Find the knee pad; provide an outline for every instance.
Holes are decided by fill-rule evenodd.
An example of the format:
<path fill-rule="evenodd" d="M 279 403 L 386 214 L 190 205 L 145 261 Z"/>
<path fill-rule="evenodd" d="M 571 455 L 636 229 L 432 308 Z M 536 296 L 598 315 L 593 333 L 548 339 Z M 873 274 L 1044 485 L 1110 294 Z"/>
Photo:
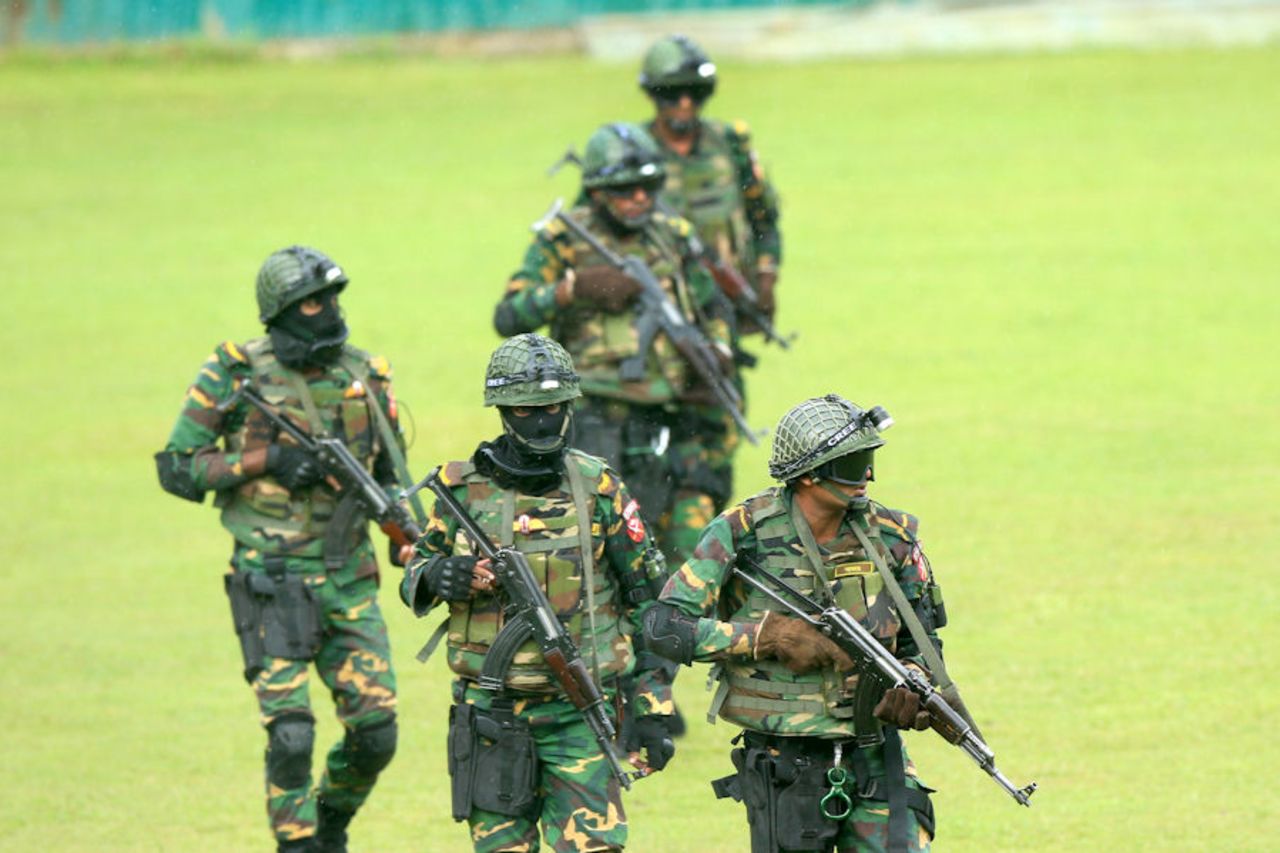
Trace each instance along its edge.
<path fill-rule="evenodd" d="M 267 778 L 272 785 L 287 790 L 306 786 L 311 770 L 312 752 L 315 734 L 313 721 L 309 717 L 287 716 L 274 721 L 268 728 L 269 738 L 266 759 Z"/>
<path fill-rule="evenodd" d="M 396 720 L 393 718 L 386 721 L 348 731 L 345 736 L 344 749 L 351 767 L 363 776 L 375 776 L 389 764 L 396 750 L 398 729 Z"/>

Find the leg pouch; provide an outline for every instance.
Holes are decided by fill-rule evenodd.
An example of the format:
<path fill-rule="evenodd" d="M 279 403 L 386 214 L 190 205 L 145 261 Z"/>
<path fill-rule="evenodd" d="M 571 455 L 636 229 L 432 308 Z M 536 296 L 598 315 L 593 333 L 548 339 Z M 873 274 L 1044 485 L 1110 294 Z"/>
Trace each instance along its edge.
<path fill-rule="evenodd" d="M 284 574 L 274 577 L 258 574 L 250 575 L 249 585 L 252 592 L 259 593 L 262 612 L 262 633 L 264 649 L 268 656 L 292 660 L 308 660 L 315 656 L 320 646 L 322 632 L 319 608 L 314 594 L 301 575 Z"/>
<path fill-rule="evenodd" d="M 234 628 L 242 650 L 243 673 L 247 682 L 252 683 L 263 668 L 264 649 L 261 628 L 262 613 L 260 603 L 249 588 L 248 579 L 252 576 L 244 573 L 232 573 L 224 576 L 224 588 L 229 599 Z"/>

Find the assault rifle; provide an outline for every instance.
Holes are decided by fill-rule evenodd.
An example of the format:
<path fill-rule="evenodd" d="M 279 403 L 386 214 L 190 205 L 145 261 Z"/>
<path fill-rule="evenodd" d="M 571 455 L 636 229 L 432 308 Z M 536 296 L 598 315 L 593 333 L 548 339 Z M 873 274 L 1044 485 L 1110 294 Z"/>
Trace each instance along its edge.
<path fill-rule="evenodd" d="M 732 573 L 825 635 L 855 657 L 866 668 L 859 678 L 874 677 L 888 687 L 905 687 L 919 696 L 921 706 L 929 713 L 931 728 L 948 742 L 959 747 L 1020 804 L 1030 807 L 1029 798 L 1038 786 L 1033 782 L 1019 789 L 996 768 L 993 752 L 968 721 L 950 705 L 919 670 L 906 667 L 860 623 L 846 611 L 836 606 L 824 607 L 793 588 L 782 580 L 749 564 L 750 573 L 735 565 Z"/>
<path fill-rule="evenodd" d="M 797 336 L 796 331 L 784 337 L 778 333 L 771 320 L 760 306 L 758 294 L 743 274 L 735 267 L 727 262 L 711 247 L 705 244 L 697 237 L 690 234 L 690 244 L 696 259 L 712 277 L 720 289 L 731 302 L 736 312 L 759 330 L 766 341 L 775 343 L 784 350 L 789 349 L 791 343 Z M 661 200 L 655 202 L 656 208 L 669 217 L 679 215 Z"/>
<path fill-rule="evenodd" d="M 758 446 L 760 433 L 753 430 L 741 411 L 742 399 L 738 390 L 723 368 L 716 347 L 697 326 L 689 322 L 665 292 L 658 280 L 641 258 L 634 256 L 621 256 L 603 244 L 596 236 L 563 212 L 561 200 L 557 200 L 548 213 L 533 226 L 534 231 L 541 231 L 552 219 L 557 219 L 585 241 L 610 264 L 640 284 L 640 313 L 637 323 L 639 342 L 638 352 L 622 361 L 618 372 L 624 381 L 637 381 L 643 378 L 649 351 L 658 332 L 664 333 L 709 389 L 716 402 L 727 410 L 749 442 Z"/>
<path fill-rule="evenodd" d="M 383 488 L 354 456 L 340 439 L 329 437 L 316 438 L 304 432 L 274 409 L 248 382 L 244 382 L 219 408 L 227 410 L 239 400 L 246 401 L 258 410 L 275 426 L 292 437 L 301 448 L 314 456 L 328 479 L 335 484 L 341 498 L 329 526 L 340 533 L 346 533 L 357 509 L 363 509 L 367 517 L 374 521 L 396 546 L 412 545 L 421 535 L 421 527 L 401 505 L 389 498 Z"/>
<path fill-rule="evenodd" d="M 565 631 L 540 584 L 534 576 L 525 555 L 512 548 L 497 548 L 440 478 L 439 466 L 426 478 L 423 484 L 435 494 L 443 508 L 456 519 L 480 553 L 491 561 L 505 602 L 505 623 L 486 655 L 478 686 L 496 694 L 502 689 L 516 651 L 528 640 L 533 638 L 561 688 L 588 725 L 615 778 L 623 788 L 630 789 L 633 775 L 622 768 L 612 748 L 616 730 L 607 713 L 604 697 L 589 673 L 577 647 Z"/>
<path fill-rule="evenodd" d="M 767 342 L 773 342 L 785 350 L 798 335 L 794 332 L 785 337 L 778 334 L 769 317 L 760 307 L 757 293 L 739 270 L 728 264 L 712 249 L 704 244 L 695 236 L 690 237 L 696 259 L 713 278 L 739 314 L 759 329 Z M 553 175 L 566 164 L 573 164 L 581 168 L 581 160 L 574 147 L 570 146 L 562 156 L 547 171 L 548 178 Z M 655 198 L 655 208 L 668 216 L 678 216 L 677 212 L 660 199 Z"/>

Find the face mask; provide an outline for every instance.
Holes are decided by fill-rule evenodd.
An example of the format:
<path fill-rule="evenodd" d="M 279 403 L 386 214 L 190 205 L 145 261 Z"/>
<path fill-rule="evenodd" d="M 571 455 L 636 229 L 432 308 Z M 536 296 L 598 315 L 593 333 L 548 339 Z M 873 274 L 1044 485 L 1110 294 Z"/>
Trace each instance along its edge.
<path fill-rule="evenodd" d="M 336 293 L 328 289 L 313 297 L 323 302 L 323 309 L 310 317 L 302 312 L 300 301 L 288 307 L 268 328 L 275 353 L 282 362 L 291 367 L 321 366 L 335 363 L 349 334 L 337 301 Z"/>
<path fill-rule="evenodd" d="M 505 431 L 516 444 L 528 453 L 538 456 L 559 454 L 565 448 L 567 435 L 572 420 L 570 408 L 562 403 L 557 412 L 551 413 L 546 406 L 528 407 L 528 414 L 522 417 L 516 416 L 509 407 L 499 407 Z"/>

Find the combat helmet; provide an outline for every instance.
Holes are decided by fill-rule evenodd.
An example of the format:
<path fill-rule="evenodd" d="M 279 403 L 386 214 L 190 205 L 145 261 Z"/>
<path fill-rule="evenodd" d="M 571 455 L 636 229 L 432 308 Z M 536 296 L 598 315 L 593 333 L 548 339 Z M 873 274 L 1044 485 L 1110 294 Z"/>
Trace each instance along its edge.
<path fill-rule="evenodd" d="M 704 90 L 704 97 L 709 97 L 714 90 L 716 79 L 716 67 L 699 45 L 685 35 L 671 35 L 658 41 L 650 47 L 643 60 L 639 81 L 641 88 L 651 96 L 656 96 L 664 90 L 682 87 L 699 88 Z"/>
<path fill-rule="evenodd" d="M 769 471 L 773 478 L 784 483 L 810 472 L 829 461 L 858 451 L 875 449 L 885 444 L 880 434 L 893 425 L 893 420 L 885 410 L 877 405 L 866 411 L 835 393 L 809 399 L 792 408 L 780 421 L 774 435 Z"/>
<path fill-rule="evenodd" d="M 662 186 L 666 175 L 662 154 L 650 135 L 638 125 L 626 123 L 613 123 L 602 126 L 589 139 L 581 159 L 583 188 L 587 190 L 611 187 L 620 187 L 642 184 L 654 192 Z"/>
<path fill-rule="evenodd" d="M 507 339 L 492 354 L 486 372 L 484 399 L 484 406 L 547 406 L 568 401 L 581 396 L 579 376 L 574 369 L 571 357 L 558 342 L 535 333 L 526 333 Z"/>
<path fill-rule="evenodd" d="M 289 306 L 327 288 L 336 287 L 340 293 L 349 281 L 343 270 L 329 257 L 316 249 L 295 245 L 273 252 L 261 266 L 256 279 L 256 294 L 261 323 L 268 324 Z"/>

